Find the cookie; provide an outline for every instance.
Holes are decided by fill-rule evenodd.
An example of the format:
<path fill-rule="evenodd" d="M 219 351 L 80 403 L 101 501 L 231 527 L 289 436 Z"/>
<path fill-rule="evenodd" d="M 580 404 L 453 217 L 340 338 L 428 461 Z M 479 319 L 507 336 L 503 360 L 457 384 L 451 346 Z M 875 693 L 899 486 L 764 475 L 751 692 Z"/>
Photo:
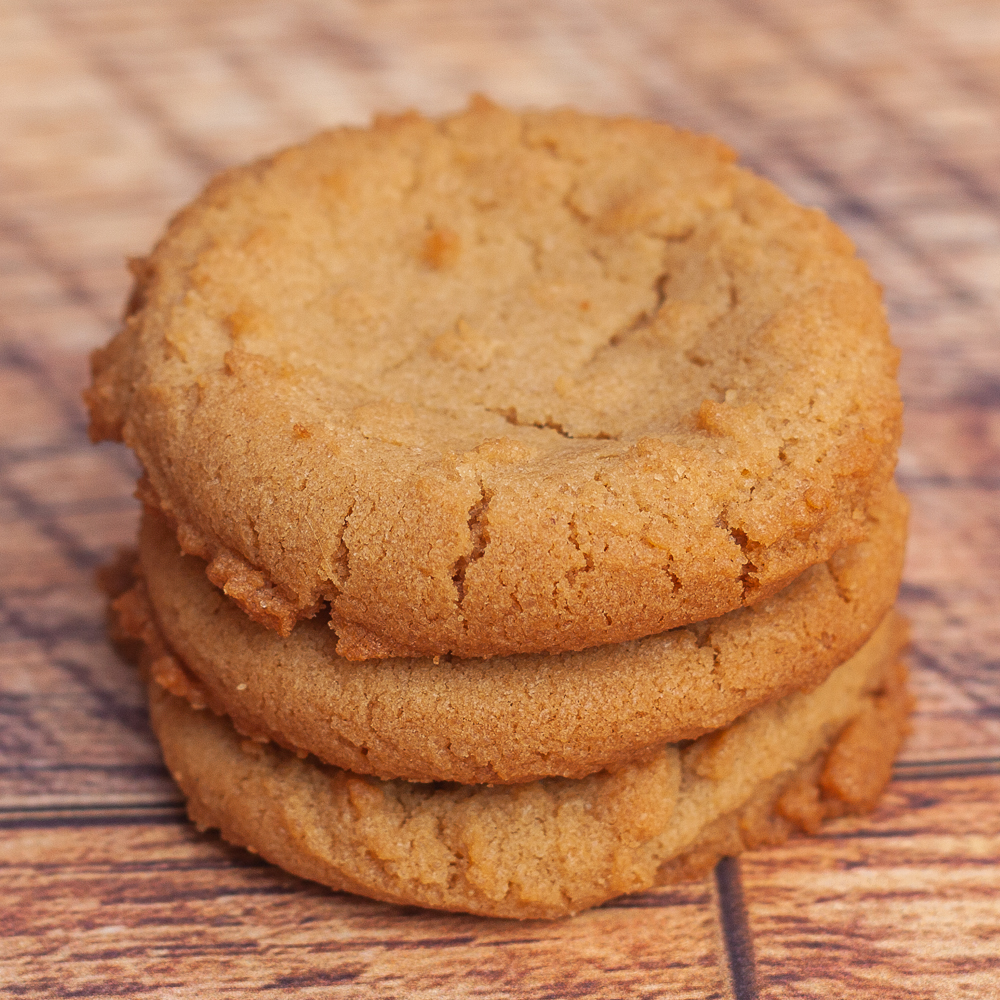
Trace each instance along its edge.
<path fill-rule="evenodd" d="M 366 778 L 239 737 L 228 722 L 150 684 L 152 719 L 169 768 L 187 797 L 190 815 L 200 828 L 218 827 L 227 841 L 246 846 L 294 874 L 385 901 L 505 917 L 558 917 L 620 895 L 700 873 L 717 854 L 741 849 L 746 843 L 783 836 L 791 822 L 809 828 L 830 812 L 870 808 L 888 779 L 909 710 L 898 653 L 906 635 L 899 619 L 892 613 L 864 647 L 811 694 L 798 693 L 756 708 L 728 727 L 686 745 L 667 745 L 645 762 L 579 779 L 554 778 L 515 786 L 426 785 Z"/>
<path fill-rule="evenodd" d="M 895 350 L 889 340 L 878 289 L 845 235 L 819 211 L 797 207 L 767 182 L 736 166 L 723 144 L 659 124 L 562 111 L 515 114 L 478 99 L 465 112 L 433 122 L 414 114 L 378 119 L 370 129 L 336 129 L 269 159 L 222 174 L 174 220 L 149 258 L 135 264 L 136 286 L 122 332 L 93 358 L 92 436 L 125 440 L 146 468 L 141 496 L 171 519 L 183 549 L 208 561 L 207 575 L 257 621 L 283 634 L 327 606 L 342 658 L 448 655 L 474 657 L 578 650 L 655 634 L 768 599 L 809 567 L 863 538 L 865 505 L 891 476 L 901 426 Z"/>
<path fill-rule="evenodd" d="M 278 743 L 354 772 L 416 781 L 443 780 L 470 783 L 511 783 L 558 775 L 576 778 L 638 758 L 653 748 L 720 728 L 758 703 L 816 685 L 859 648 L 893 605 L 901 571 L 906 523 L 905 499 L 892 487 L 868 513 L 868 539 L 813 567 L 772 599 L 710 621 L 628 643 L 557 655 L 531 654 L 488 660 L 392 660 L 352 663 L 336 656 L 336 639 L 321 621 L 306 622 L 285 639 L 250 621 L 206 580 L 199 560 L 182 556 L 169 528 L 156 516 L 147 513 L 139 539 L 144 586 L 128 598 L 130 628 L 154 650 L 152 674 L 164 687 L 230 717 L 241 734 Z"/>

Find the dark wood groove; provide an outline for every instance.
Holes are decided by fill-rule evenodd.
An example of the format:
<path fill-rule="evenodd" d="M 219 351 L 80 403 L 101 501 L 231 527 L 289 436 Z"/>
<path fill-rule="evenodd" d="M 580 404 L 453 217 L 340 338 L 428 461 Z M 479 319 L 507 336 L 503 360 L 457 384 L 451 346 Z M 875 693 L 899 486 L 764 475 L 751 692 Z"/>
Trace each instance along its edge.
<path fill-rule="evenodd" d="M 71 773 L 76 772 L 113 774 L 119 776 L 167 776 L 169 772 L 161 763 L 136 764 L 112 763 L 108 764 L 64 762 L 49 763 L 4 765 L 0 766 L 0 775 L 43 773 Z M 109 799 L 105 801 L 94 802 L 94 808 L 115 808 L 124 803 L 120 800 Z M 67 799 L 64 804 L 55 803 L 41 808 L 64 808 L 72 810 L 77 807 L 75 799 Z M 0 803 L 0 815 L 11 810 L 4 804 Z M 17 812 L 20 807 L 9 807 Z M 178 797 L 177 802 L 183 801 Z"/>
<path fill-rule="evenodd" d="M 931 781 L 946 778 L 962 778 L 995 775 L 1000 776 L 1000 756 L 987 756 L 929 761 L 897 761 L 894 767 L 894 777 L 901 780 Z"/>
<path fill-rule="evenodd" d="M 908 648 L 906 655 L 911 664 L 946 679 L 960 690 L 964 696 L 974 703 L 974 708 L 966 714 L 971 718 L 1000 718 L 1000 704 L 995 701 L 996 695 L 994 691 L 984 692 L 977 687 L 981 677 L 974 672 L 960 672 L 953 669 L 937 655 L 917 642 L 913 642 Z M 987 661 L 976 658 L 970 665 L 979 668 L 980 675 L 989 675 L 995 668 L 996 660 Z M 944 597 L 940 595 L 930 601 L 945 604 Z M 902 607 L 906 611 L 908 595 L 903 595 Z"/>
<path fill-rule="evenodd" d="M 132 494 L 125 494 L 115 497 L 87 498 L 72 500 L 42 501 L 32 498 L 30 504 L 32 516 L 47 520 L 84 515 L 126 513 L 134 514 L 139 508 L 139 504 Z"/>
<path fill-rule="evenodd" d="M 97 826 L 108 827 L 162 825 L 180 825 L 187 822 L 187 815 L 183 805 L 178 802 L 161 805 L 146 805 L 129 808 L 121 806 L 116 807 L 80 806 L 74 809 L 65 807 L 47 810 L 43 808 L 13 810 L 0 812 L 0 830 L 78 828 Z"/>
<path fill-rule="evenodd" d="M 163 995 L 163 990 L 173 988 L 186 988 L 189 984 L 182 981 L 167 981 L 162 984 L 153 985 L 136 980 L 126 981 L 106 982 L 99 986 L 90 986 L 79 989 L 66 988 L 57 977 L 53 976 L 28 984 L 14 984 L 0 987 L 0 995 L 5 994 L 14 997 L 26 996 L 36 998 L 44 997 L 48 1000 L 76 1000 L 80 998 L 105 997 L 120 997 L 129 998 L 153 994 Z M 43 989 L 45 993 L 38 993 L 38 989 Z"/>
<path fill-rule="evenodd" d="M 44 444 L 36 444 L 26 447 L 13 447 L 0 445 L 0 467 L 14 465 L 25 462 L 61 458 L 79 454 L 92 448 L 92 444 L 85 438 L 75 434 L 63 440 Z M 13 367 L 6 358 L 4 349 L 0 347 L 0 369 Z"/>
<path fill-rule="evenodd" d="M 719 916 L 724 939 L 735 1000 L 759 1000 L 758 981 L 753 942 L 741 880 L 739 859 L 735 857 L 722 857 L 715 867 L 715 875 L 718 897 Z"/>
<path fill-rule="evenodd" d="M 6 499 L 15 509 L 25 522 L 32 524 L 40 535 L 56 544 L 61 555 L 74 567 L 85 572 L 93 572 L 107 559 L 107 553 L 94 549 L 83 543 L 72 533 L 63 528 L 54 517 L 45 514 L 29 493 L 14 484 L 6 477 L 1 477 L 0 482 L 0 498 Z"/>
<path fill-rule="evenodd" d="M 0 215 L 0 235 L 20 248 L 29 262 L 55 280 L 68 302 L 82 308 L 106 325 L 110 318 L 104 311 L 99 300 L 82 280 L 80 269 L 70 267 L 53 256 L 50 250 L 24 222 L 9 215 Z M 12 345 L 4 345 L 5 351 L 10 350 Z"/>
<path fill-rule="evenodd" d="M 925 489 L 976 489 L 991 492 L 1000 492 L 1000 475 L 952 476 L 944 474 L 926 475 L 919 475 L 900 473 L 896 478 L 900 488 L 906 491 Z"/>
<path fill-rule="evenodd" d="M 86 417 L 80 397 L 74 394 L 72 398 L 68 398 L 57 390 L 58 384 L 46 364 L 32 352 L 24 342 L 18 340 L 0 344 L 0 366 L 8 367 L 25 375 L 35 386 L 40 396 L 55 403 L 62 415 L 62 426 L 58 429 L 67 436 L 57 445 L 68 448 L 77 446 L 81 448 L 89 443 Z M 50 276 L 58 278 L 57 271 L 46 271 Z"/>
<path fill-rule="evenodd" d="M 68 676 L 85 688 L 95 701 L 95 705 L 91 710 L 96 717 L 119 725 L 135 734 L 146 736 L 150 733 L 148 717 L 145 704 L 136 704 L 128 692 L 123 696 L 122 692 L 116 688 L 110 688 L 98 683 L 94 683 L 89 665 L 65 656 L 53 657 L 53 662 L 65 671 Z"/>
<path fill-rule="evenodd" d="M 390 62 L 380 48 L 344 26 L 338 26 L 335 19 L 328 20 L 317 16 L 317 11 L 310 11 L 308 16 L 299 20 L 300 43 L 331 57 L 360 75 L 370 75 L 389 68 Z"/>

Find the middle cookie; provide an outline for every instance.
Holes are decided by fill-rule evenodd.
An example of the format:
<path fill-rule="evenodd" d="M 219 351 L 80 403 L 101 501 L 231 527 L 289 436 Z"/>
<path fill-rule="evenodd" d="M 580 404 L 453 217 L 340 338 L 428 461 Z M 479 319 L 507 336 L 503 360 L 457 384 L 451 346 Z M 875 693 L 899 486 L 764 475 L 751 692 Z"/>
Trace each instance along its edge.
<path fill-rule="evenodd" d="M 141 635 L 152 652 L 151 674 L 164 688 L 231 718 L 239 733 L 277 744 L 360 774 L 414 780 L 506 785 L 551 776 L 579 777 L 641 758 L 656 748 L 720 728 L 758 704 L 819 683 L 863 644 L 893 604 L 902 566 L 906 524 L 906 500 L 891 485 L 868 506 L 867 538 L 807 571 L 772 599 L 718 618 L 630 642 L 559 655 L 529 654 L 478 660 L 395 659 L 352 662 L 336 656 L 336 636 L 321 619 L 304 622 L 286 639 L 251 621 L 206 579 L 202 561 L 182 554 L 171 530 L 156 515 L 146 514 L 140 537 L 141 582 L 118 604 L 128 630 Z"/>

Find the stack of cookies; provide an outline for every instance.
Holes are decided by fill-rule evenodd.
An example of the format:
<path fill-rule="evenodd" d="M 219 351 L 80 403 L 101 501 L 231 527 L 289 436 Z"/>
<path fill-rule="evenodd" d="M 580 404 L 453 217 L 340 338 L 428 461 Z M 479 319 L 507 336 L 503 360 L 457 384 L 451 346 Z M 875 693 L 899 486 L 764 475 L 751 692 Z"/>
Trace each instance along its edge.
<path fill-rule="evenodd" d="M 194 821 L 306 878 L 381 900 L 510 917 L 558 917 L 630 891 L 702 874 L 720 857 L 876 802 L 905 727 L 901 623 L 892 610 L 902 563 L 907 507 L 892 482 L 902 412 L 879 290 L 840 229 L 738 166 L 722 143 L 652 123 L 561 111 L 515 114 L 477 98 L 465 112 L 433 122 L 414 114 L 378 119 L 370 129 L 340 129 L 218 178 L 174 220 L 151 256 L 132 265 L 137 279 L 121 333 L 95 357 L 89 401 L 94 438 L 124 440 L 142 461 L 144 514 L 133 586 L 115 602 L 120 629 L 141 641 L 154 727 Z"/>

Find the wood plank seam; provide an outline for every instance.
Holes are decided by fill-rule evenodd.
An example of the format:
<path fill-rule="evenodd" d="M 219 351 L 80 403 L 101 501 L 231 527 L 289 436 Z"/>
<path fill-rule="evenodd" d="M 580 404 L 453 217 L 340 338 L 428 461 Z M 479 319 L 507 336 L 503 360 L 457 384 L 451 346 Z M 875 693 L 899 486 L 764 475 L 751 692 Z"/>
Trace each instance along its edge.
<path fill-rule="evenodd" d="M 732 988 L 735 1000 L 759 1000 L 758 980 L 752 935 L 743 890 L 739 857 L 722 857 L 716 865 L 714 875 L 717 891 L 717 918 L 722 931 L 727 956 Z"/>
<path fill-rule="evenodd" d="M 176 826 L 183 825 L 187 818 L 183 802 L 168 802 L 138 806 L 131 809 L 122 806 L 106 805 L 82 805 L 74 809 L 64 807 L 52 809 L 42 807 L 0 811 L 0 830 L 51 829 L 81 829 L 92 826 L 114 827 L 132 825 L 165 825 Z"/>

